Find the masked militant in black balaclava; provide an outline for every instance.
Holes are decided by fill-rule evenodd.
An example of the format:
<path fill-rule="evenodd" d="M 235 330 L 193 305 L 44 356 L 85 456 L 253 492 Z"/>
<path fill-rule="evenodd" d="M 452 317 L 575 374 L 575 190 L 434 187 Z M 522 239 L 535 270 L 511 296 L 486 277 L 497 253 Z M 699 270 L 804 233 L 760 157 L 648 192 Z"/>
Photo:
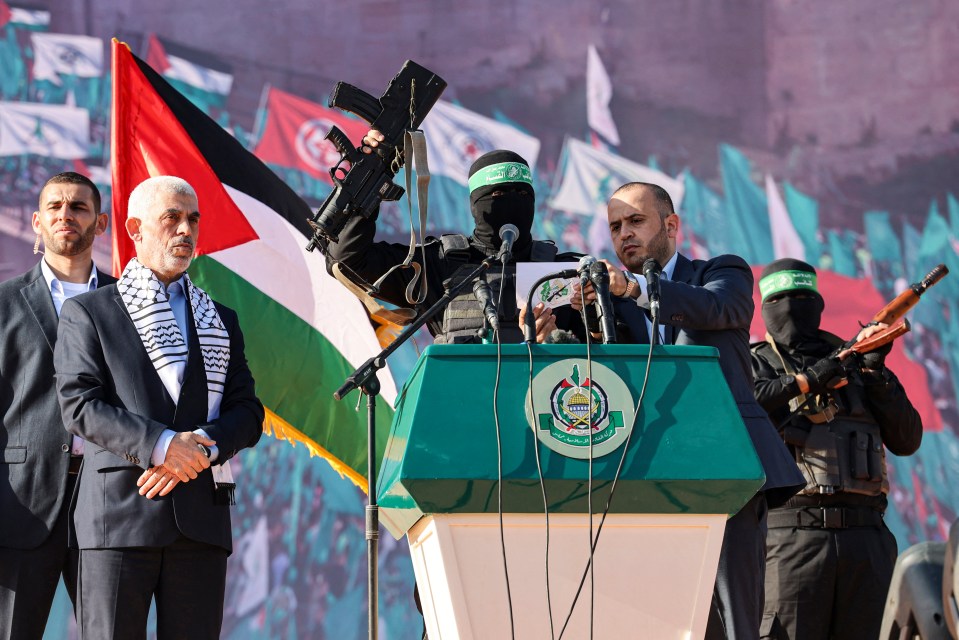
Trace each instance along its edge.
<path fill-rule="evenodd" d="M 806 262 L 785 257 L 768 264 L 761 274 L 759 285 L 762 301 L 762 316 L 769 333 L 776 342 L 792 349 L 803 348 L 808 354 L 810 349 L 817 351 L 830 349 L 820 337 L 819 329 L 824 308 L 824 301 L 817 288 L 817 277 L 815 269 Z"/>
<path fill-rule="evenodd" d="M 513 253 L 520 256 L 529 248 L 532 242 L 531 229 L 534 215 L 535 203 L 531 172 L 527 161 L 513 151 L 497 150 L 481 155 L 471 166 L 469 172 L 470 204 L 475 226 L 472 236 L 474 243 L 489 254 L 499 250 L 501 243 L 499 231 L 505 224 L 513 224 L 519 229 L 519 236 L 514 244 Z"/>

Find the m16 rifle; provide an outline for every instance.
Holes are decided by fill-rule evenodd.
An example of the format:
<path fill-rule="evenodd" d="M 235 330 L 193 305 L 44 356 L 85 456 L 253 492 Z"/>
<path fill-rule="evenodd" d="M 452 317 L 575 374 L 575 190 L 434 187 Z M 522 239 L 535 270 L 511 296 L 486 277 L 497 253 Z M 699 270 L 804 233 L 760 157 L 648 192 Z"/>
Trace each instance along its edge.
<path fill-rule="evenodd" d="M 404 163 L 400 152 L 406 131 L 418 128 L 447 85 L 442 78 L 409 59 L 389 84 L 384 94 L 377 98 L 346 82 L 337 82 L 329 99 L 328 105 L 353 113 L 370 123 L 370 128 L 380 131 L 385 137 L 373 154 L 363 152 L 361 147 L 355 147 L 344 133 L 334 125 L 325 137 L 335 145 L 341 156 L 340 161 L 329 171 L 335 187 L 309 223 L 315 233 L 306 248 L 311 251 L 322 244 L 338 241 L 338 235 L 352 215 L 372 216 L 382 200 L 397 201 L 406 191 L 392 180 Z"/>

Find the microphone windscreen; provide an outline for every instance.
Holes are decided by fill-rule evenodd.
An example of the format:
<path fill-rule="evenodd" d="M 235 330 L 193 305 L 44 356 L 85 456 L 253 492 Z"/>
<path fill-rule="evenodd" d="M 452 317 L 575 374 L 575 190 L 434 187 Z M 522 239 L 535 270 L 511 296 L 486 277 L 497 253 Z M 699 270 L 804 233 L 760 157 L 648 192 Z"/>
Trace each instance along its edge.
<path fill-rule="evenodd" d="M 581 257 L 578 263 L 577 270 L 582 271 L 588 268 L 597 261 L 592 255 L 586 255 Z"/>
<path fill-rule="evenodd" d="M 514 240 L 519 237 L 519 231 L 516 225 L 510 223 L 502 226 L 499 232 L 499 236 L 501 240 L 506 240 L 506 233 L 511 233 Z"/>
<path fill-rule="evenodd" d="M 662 269 L 661 266 L 656 259 L 652 258 L 648 258 L 644 263 L 642 268 L 642 272 L 645 276 L 652 272 L 661 272 Z"/>
<path fill-rule="evenodd" d="M 571 332 L 567 330 L 555 329 L 545 338 L 545 343 L 552 344 L 579 344 L 581 341 Z"/>

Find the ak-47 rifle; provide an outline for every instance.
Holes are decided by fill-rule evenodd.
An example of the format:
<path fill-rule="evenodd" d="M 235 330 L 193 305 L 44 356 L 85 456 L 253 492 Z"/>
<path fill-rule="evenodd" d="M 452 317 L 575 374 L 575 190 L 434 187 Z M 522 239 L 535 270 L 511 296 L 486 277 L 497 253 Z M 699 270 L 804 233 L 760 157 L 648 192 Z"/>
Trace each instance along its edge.
<path fill-rule="evenodd" d="M 867 326 L 882 323 L 888 326 L 862 339 L 854 338 L 842 345 L 832 353 L 830 357 L 839 360 L 848 375 L 859 369 L 862 364 L 861 359 L 852 355 L 861 356 L 887 345 L 910 330 L 910 324 L 904 315 L 916 305 L 926 290 L 940 281 L 949 271 L 945 264 L 940 264 L 930 271 L 922 280 L 913 284 L 877 312 Z M 796 406 L 792 406 L 789 415 L 777 428 L 784 432 L 799 415 L 816 412 L 809 407 L 816 402 L 816 393 L 805 394 L 805 399 Z M 847 377 L 836 377 L 825 386 L 829 389 L 839 389 L 848 383 Z M 826 414 L 831 410 L 825 405 L 818 408 L 819 413 Z M 834 413 L 825 418 L 825 422 L 831 420 Z"/>
<path fill-rule="evenodd" d="M 886 345 L 910 330 L 910 325 L 904 315 L 916 305 L 927 289 L 936 284 L 950 271 L 944 264 L 940 264 L 933 269 L 920 281 L 911 285 L 874 315 L 870 324 L 884 323 L 890 325 L 861 340 L 852 339 L 841 346 L 833 355 L 837 357 L 844 357 L 851 353 L 864 354 L 875 350 Z"/>

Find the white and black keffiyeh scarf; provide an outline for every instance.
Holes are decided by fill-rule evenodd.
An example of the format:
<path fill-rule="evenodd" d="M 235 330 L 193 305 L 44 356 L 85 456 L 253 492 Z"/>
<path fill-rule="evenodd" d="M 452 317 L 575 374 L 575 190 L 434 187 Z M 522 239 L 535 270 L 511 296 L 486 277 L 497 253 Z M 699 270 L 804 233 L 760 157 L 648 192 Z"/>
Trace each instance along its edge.
<path fill-rule="evenodd" d="M 164 386 L 176 404 L 178 400 L 187 362 L 188 354 L 187 338 L 181 334 L 169 302 L 169 297 L 163 285 L 152 271 L 133 258 L 126 266 L 117 284 L 121 298 L 137 329 L 143 344 Z M 208 397 L 208 421 L 218 418 L 230 359 L 230 338 L 213 302 L 205 292 L 191 282 L 188 275 L 184 273 L 185 293 L 189 298 L 206 374 Z"/>

